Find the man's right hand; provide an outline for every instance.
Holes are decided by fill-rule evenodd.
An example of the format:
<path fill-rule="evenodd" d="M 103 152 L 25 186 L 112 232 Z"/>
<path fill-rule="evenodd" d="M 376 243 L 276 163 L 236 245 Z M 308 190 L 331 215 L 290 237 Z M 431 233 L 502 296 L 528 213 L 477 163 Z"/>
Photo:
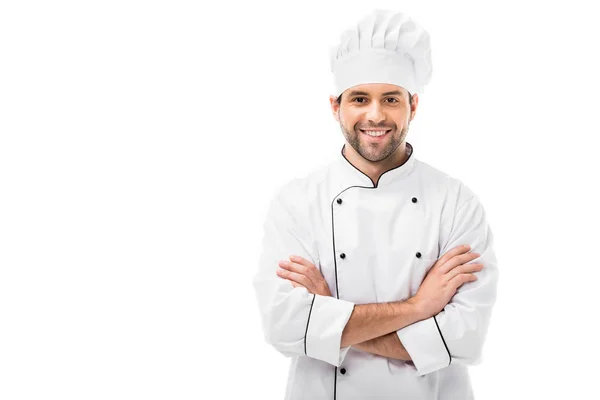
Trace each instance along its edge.
<path fill-rule="evenodd" d="M 483 270 L 483 264 L 477 263 L 465 264 L 481 255 L 477 253 L 470 253 L 470 246 L 466 245 L 453 248 L 442 256 L 428 272 L 417 293 L 409 301 L 415 305 L 423 314 L 427 318 L 437 314 L 447 305 L 458 289 L 463 283 L 474 281 L 478 278 L 472 273 Z"/>

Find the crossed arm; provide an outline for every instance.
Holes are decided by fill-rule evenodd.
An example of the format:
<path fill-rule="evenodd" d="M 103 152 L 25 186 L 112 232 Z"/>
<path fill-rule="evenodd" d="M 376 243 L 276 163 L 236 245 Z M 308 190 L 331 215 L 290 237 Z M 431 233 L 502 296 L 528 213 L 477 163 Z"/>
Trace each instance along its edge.
<path fill-rule="evenodd" d="M 424 375 L 456 363 L 476 366 L 481 360 L 481 353 L 496 297 L 498 274 L 497 262 L 493 248 L 493 235 L 487 223 L 483 206 L 467 187 L 462 186 L 455 206 L 449 208 L 443 219 L 439 240 L 442 257 L 457 259 L 451 263 L 446 260 L 430 271 L 418 290 L 426 288 L 425 295 L 399 302 L 360 305 L 332 296 L 326 283 L 311 288 L 301 275 L 280 263 L 281 269 L 277 269 L 277 261 L 291 259 L 298 267 L 300 259 L 293 259 L 290 254 L 300 255 L 306 261 L 315 262 L 314 239 L 306 222 L 306 202 L 302 201 L 306 188 L 296 184 L 288 186 L 271 204 L 264 225 L 265 231 L 258 272 L 253 279 L 266 341 L 286 356 L 305 355 L 338 366 L 342 363 L 349 347 L 385 357 L 412 361 L 419 375 Z M 457 257 L 452 252 L 468 242 L 474 257 Z M 294 290 L 302 285 L 307 290 Z M 471 263 L 478 257 L 480 264 Z"/>
<path fill-rule="evenodd" d="M 406 350 L 395 332 L 391 332 L 381 336 L 353 345 L 353 347 L 359 350 L 384 357 L 397 359 L 407 361 L 411 361 L 412 359 Z"/>
<path fill-rule="evenodd" d="M 342 334 L 341 347 L 351 346 L 358 350 L 385 357 L 408 361 L 412 360 L 396 333 L 399 329 L 426 318 L 419 309 L 415 303 L 409 299 L 404 301 L 358 305 L 355 306 Z M 278 270 L 277 274 L 282 278 L 289 280 L 294 287 L 305 287 L 310 293 L 325 296 L 332 296 L 329 287 L 320 273 L 310 261 L 298 256 L 290 256 L 291 262 L 280 261 L 279 265 L 282 269 Z M 311 277 L 304 271 L 311 270 Z"/>
<path fill-rule="evenodd" d="M 411 361 L 412 359 L 406 350 L 395 332 L 393 332 L 355 345 L 354 347 L 362 351 L 388 358 L 392 358 L 407 361 Z"/>

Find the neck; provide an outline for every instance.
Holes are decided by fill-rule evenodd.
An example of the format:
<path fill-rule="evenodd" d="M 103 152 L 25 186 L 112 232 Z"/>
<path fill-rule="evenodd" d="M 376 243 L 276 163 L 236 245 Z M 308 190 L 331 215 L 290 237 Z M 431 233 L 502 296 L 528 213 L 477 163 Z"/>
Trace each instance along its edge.
<path fill-rule="evenodd" d="M 376 184 L 383 173 L 401 165 L 407 160 L 409 156 L 406 150 L 406 142 L 404 141 L 396 150 L 395 152 L 385 159 L 378 162 L 373 162 L 366 159 L 356 152 L 354 148 L 347 143 L 344 147 L 343 154 L 349 162 L 366 175 Z"/>

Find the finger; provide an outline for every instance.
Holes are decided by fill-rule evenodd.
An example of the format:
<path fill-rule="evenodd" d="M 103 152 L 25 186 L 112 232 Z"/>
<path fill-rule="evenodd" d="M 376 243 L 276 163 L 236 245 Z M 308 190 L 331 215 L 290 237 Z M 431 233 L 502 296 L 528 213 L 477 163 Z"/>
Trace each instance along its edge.
<path fill-rule="evenodd" d="M 304 287 L 304 286 L 294 281 L 290 280 L 288 280 L 293 286 L 295 288 L 300 287 Z"/>
<path fill-rule="evenodd" d="M 279 262 L 279 266 L 284 269 L 295 273 L 305 275 L 309 279 L 315 284 L 318 282 L 318 278 L 309 268 L 304 265 L 288 261 L 283 260 Z"/>
<path fill-rule="evenodd" d="M 460 274 L 453 278 L 450 282 L 451 286 L 454 290 L 455 291 L 461 286 L 465 283 L 470 282 L 477 280 L 477 276 L 476 275 L 467 273 L 468 274 Z"/>
<path fill-rule="evenodd" d="M 308 290 L 306 287 L 294 281 L 287 279 L 286 280 L 290 282 L 294 288 L 302 287 Z M 283 279 L 285 279 L 284 277 Z"/>
<path fill-rule="evenodd" d="M 461 254 L 453 257 L 440 267 L 440 272 L 444 274 L 448 273 L 452 269 L 463 264 L 465 264 L 479 257 L 481 255 L 477 253 L 464 253 L 466 254 Z"/>
<path fill-rule="evenodd" d="M 300 256 L 294 255 L 290 255 L 290 257 L 289 257 L 291 261 L 310 267 L 310 266 L 314 267 L 314 264 L 310 261 Z"/>
<path fill-rule="evenodd" d="M 307 273 L 311 275 L 312 280 L 314 281 L 316 280 L 312 278 L 316 278 L 317 281 L 318 280 L 323 277 L 322 276 L 316 265 L 309 260 L 306 259 L 300 256 L 295 255 L 291 255 L 290 258 L 291 261 L 304 266 L 307 268 Z"/>
<path fill-rule="evenodd" d="M 277 275 L 282 278 L 301 284 L 303 286 L 312 293 L 316 292 L 315 288 L 312 282 L 309 278 L 304 275 L 293 272 L 288 270 L 282 269 L 277 269 Z"/>
<path fill-rule="evenodd" d="M 441 266 L 451 259 L 456 256 L 467 252 L 471 249 L 469 245 L 461 245 L 453 248 L 445 253 L 440 257 L 436 263 L 437 265 Z"/>
<path fill-rule="evenodd" d="M 459 266 L 450 270 L 446 275 L 446 277 L 449 281 L 459 274 L 472 273 L 480 271 L 483 269 L 483 264 L 479 263 L 468 263 Z"/>

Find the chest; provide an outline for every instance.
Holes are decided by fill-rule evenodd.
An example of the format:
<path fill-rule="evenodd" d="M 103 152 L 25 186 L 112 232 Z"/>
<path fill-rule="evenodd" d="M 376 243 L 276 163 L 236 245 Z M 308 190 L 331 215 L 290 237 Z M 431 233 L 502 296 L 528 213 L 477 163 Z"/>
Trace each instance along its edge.
<path fill-rule="evenodd" d="M 310 217 L 318 253 L 319 267 L 334 296 L 359 304 L 404 300 L 415 295 L 428 270 L 436 263 L 439 253 L 439 236 L 441 216 L 441 206 L 439 198 L 423 189 L 416 188 L 403 191 L 387 191 L 376 188 L 351 187 L 332 195 L 322 195 Z"/>

